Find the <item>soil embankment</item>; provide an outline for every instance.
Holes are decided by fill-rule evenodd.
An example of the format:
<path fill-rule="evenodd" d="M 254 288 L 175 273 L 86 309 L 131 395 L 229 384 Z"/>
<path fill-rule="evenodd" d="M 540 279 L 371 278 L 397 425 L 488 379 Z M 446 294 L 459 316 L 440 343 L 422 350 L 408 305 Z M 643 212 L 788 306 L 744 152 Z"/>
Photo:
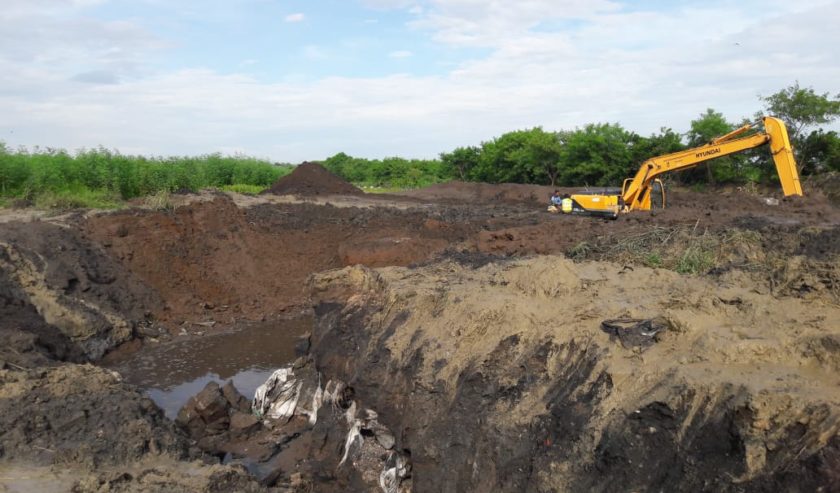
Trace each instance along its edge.
<path fill-rule="evenodd" d="M 646 268 L 627 269 L 615 263 L 574 263 L 556 256 L 490 264 L 476 270 L 448 262 L 413 270 L 349 268 L 317 275 L 311 283 L 318 317 L 313 335 L 313 355 L 322 371 L 355 387 L 358 398 L 377 411 L 380 421 L 396 432 L 398 447 L 410 450 L 417 491 L 810 491 L 839 488 L 840 438 L 840 397 L 837 370 L 840 366 L 840 308 L 792 299 L 777 299 L 743 287 Z M 656 331 L 617 338 L 604 331 L 602 321 L 626 319 L 659 320 Z"/>
<path fill-rule="evenodd" d="M 840 211 L 819 193 L 773 205 L 764 196 L 735 189 L 704 193 L 677 190 L 669 195 L 669 209 L 606 220 L 544 213 L 549 187 L 452 183 L 374 200 L 312 163 L 279 180 L 271 193 L 246 200 L 217 193 L 178 197 L 183 204 L 168 210 L 131 209 L 112 213 L 0 221 L 0 462 L 4 478 L 28 478 L 34 471 L 57 467 L 60 483 L 41 475 L 28 489 L 73 484 L 77 491 L 382 491 L 384 482 L 411 491 L 564 490 L 797 491 L 838 488 L 839 367 Z M 303 354 L 293 368 L 305 393 L 300 413 L 275 421 L 258 418 L 231 387 L 213 383 L 250 372 L 261 376 Z M 170 416 L 206 383 L 175 424 L 150 398 L 154 396 Z M 89 364 L 102 358 L 125 377 Z M 644 323 L 608 322 L 634 318 Z"/>

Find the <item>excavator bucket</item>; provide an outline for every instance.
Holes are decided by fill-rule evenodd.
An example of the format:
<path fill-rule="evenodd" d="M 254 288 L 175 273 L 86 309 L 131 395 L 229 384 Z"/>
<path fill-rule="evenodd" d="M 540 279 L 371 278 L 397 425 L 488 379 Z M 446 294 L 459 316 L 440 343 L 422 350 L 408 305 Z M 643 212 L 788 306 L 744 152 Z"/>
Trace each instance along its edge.
<path fill-rule="evenodd" d="M 773 117 L 764 117 L 765 132 L 770 136 L 769 144 L 782 187 L 785 196 L 796 195 L 802 196 L 803 194 L 799 177 L 790 142 L 786 128 L 784 124 L 780 119 Z"/>

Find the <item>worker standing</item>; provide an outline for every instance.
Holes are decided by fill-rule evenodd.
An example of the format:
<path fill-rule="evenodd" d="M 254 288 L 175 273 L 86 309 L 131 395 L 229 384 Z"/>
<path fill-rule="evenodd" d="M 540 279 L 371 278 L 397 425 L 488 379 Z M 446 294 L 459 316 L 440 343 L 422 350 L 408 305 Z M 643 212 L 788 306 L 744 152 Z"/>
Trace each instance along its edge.
<path fill-rule="evenodd" d="M 561 203 L 561 208 L 562 212 L 567 214 L 572 212 L 573 208 L 573 201 L 568 193 L 564 194 Z"/>

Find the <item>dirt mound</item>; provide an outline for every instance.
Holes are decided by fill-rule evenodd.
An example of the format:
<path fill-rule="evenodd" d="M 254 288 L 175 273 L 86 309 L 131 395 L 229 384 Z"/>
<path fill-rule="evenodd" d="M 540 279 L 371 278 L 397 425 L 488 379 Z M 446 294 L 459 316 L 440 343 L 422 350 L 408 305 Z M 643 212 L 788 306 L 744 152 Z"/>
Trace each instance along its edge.
<path fill-rule="evenodd" d="M 310 162 L 304 162 L 296 167 L 292 173 L 281 178 L 263 193 L 268 193 L 278 195 L 300 195 L 305 196 L 328 195 L 352 195 L 363 194 L 363 191 L 332 173 L 318 163 Z"/>
<path fill-rule="evenodd" d="M 345 380 L 388 428 L 397 431 L 397 447 L 411 452 L 414 485 L 430 491 L 613 491 L 618 483 L 624 491 L 833 491 L 840 488 L 840 455 L 838 374 L 840 330 L 833 321 L 840 319 L 840 308 L 755 293 L 751 287 L 682 276 L 671 271 L 636 268 L 603 262 L 577 264 L 558 257 L 541 257 L 472 269 L 448 262 L 416 269 L 388 268 L 375 271 L 357 267 L 317 274 L 311 283 L 317 318 L 312 337 L 313 356 L 326 376 Z M 657 320 L 657 330 L 637 334 L 652 339 L 645 344 L 624 344 L 601 328 L 605 319 Z"/>

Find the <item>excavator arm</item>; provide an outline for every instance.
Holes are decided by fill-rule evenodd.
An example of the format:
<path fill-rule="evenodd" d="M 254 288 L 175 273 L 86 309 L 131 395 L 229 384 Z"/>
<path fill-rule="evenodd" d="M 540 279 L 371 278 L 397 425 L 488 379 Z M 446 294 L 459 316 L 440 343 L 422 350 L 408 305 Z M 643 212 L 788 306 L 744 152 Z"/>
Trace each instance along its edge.
<path fill-rule="evenodd" d="M 623 188 L 622 195 L 624 206 L 627 210 L 650 209 L 650 195 L 651 185 L 658 176 L 668 172 L 677 171 L 693 167 L 703 162 L 764 145 L 769 144 L 785 196 L 803 195 L 787 131 L 782 121 L 773 117 L 763 117 L 764 131 L 744 137 L 739 136 L 755 128 L 756 124 L 748 124 L 713 140 L 706 145 L 670 154 L 654 157 L 644 163 L 630 182 Z"/>

